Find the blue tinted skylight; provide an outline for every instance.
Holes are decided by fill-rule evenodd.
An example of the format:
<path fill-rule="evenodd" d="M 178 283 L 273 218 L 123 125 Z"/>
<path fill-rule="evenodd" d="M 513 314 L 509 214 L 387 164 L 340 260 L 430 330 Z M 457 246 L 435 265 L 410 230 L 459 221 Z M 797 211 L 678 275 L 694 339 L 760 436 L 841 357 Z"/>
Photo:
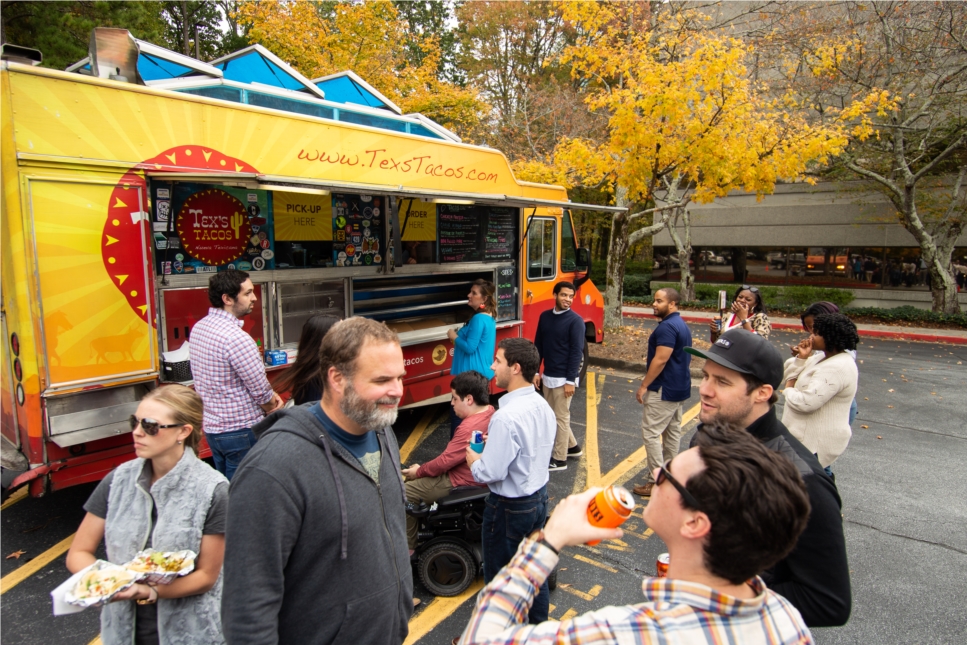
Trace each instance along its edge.
<path fill-rule="evenodd" d="M 324 91 L 328 100 L 340 103 L 353 103 L 376 108 L 385 108 L 385 103 L 346 75 L 317 82 L 316 86 Z"/>
<path fill-rule="evenodd" d="M 195 71 L 188 67 L 141 51 L 138 58 L 138 71 L 144 81 L 149 81 L 175 78 L 195 73 Z"/>

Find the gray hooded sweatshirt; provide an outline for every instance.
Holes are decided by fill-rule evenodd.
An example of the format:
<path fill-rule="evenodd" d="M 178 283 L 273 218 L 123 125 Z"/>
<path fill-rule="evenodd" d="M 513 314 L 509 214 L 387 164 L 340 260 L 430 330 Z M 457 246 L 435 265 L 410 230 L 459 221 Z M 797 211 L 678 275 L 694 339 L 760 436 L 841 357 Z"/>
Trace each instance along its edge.
<path fill-rule="evenodd" d="M 381 451 L 379 483 L 368 476 L 356 458 L 328 435 L 308 404 L 275 412 L 252 428 L 259 439 L 242 463 L 231 481 L 226 539 L 222 617 L 225 639 L 230 645 L 313 644 L 398 645 L 406 638 L 412 607 L 412 576 L 405 531 L 405 493 L 399 470 L 399 450 L 391 428 L 376 431 Z"/>

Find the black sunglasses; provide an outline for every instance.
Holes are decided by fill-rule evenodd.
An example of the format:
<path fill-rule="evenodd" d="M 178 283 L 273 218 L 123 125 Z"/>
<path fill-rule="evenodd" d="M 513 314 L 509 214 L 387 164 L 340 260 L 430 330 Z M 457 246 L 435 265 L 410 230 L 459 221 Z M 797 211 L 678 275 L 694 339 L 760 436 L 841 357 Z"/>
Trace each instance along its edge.
<path fill-rule="evenodd" d="M 740 291 L 744 290 L 749 291 L 753 293 L 759 293 L 759 289 L 756 287 L 748 285 L 743 285 L 740 287 Z"/>
<path fill-rule="evenodd" d="M 150 436 L 156 436 L 160 428 L 168 428 L 181 427 L 186 424 L 161 424 L 156 420 L 148 418 L 138 419 L 135 415 L 131 415 L 129 419 L 130 426 L 132 431 L 140 424 L 141 427 L 146 434 Z"/>
<path fill-rule="evenodd" d="M 660 486 L 666 480 L 672 484 L 680 494 L 688 506 L 696 510 L 702 510 L 702 506 L 688 490 L 674 478 L 668 470 L 671 460 L 668 460 L 660 467 L 655 479 L 655 485 Z"/>

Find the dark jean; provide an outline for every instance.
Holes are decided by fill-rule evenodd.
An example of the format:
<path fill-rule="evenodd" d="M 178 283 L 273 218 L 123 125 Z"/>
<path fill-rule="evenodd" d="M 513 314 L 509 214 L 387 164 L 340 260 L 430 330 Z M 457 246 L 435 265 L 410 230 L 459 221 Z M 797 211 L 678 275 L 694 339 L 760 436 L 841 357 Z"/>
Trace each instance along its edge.
<path fill-rule="evenodd" d="M 212 454 L 215 468 L 230 481 L 239 465 L 256 441 L 256 437 L 250 428 L 244 428 L 240 430 L 221 433 L 205 433 L 206 438 Z"/>
<path fill-rule="evenodd" d="M 483 566 L 485 583 L 489 583 L 513 557 L 523 539 L 536 530 L 543 528 L 547 517 L 548 496 L 546 485 L 530 496 L 518 498 L 509 498 L 490 493 L 486 499 L 482 528 Z M 549 589 L 546 580 L 540 588 L 528 614 L 529 624 L 538 624 L 548 620 L 549 606 Z"/>

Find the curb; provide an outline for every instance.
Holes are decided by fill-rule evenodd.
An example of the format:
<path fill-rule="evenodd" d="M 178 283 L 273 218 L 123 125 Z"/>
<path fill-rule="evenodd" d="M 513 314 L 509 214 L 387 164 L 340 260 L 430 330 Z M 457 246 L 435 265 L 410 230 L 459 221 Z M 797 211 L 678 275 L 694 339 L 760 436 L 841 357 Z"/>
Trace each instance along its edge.
<path fill-rule="evenodd" d="M 639 372 L 643 374 L 648 370 L 645 364 L 622 360 L 591 356 L 589 359 L 589 366 L 594 366 L 635 372 Z M 690 374 L 692 378 L 702 378 L 701 370 L 694 368 L 690 368 Z"/>
<path fill-rule="evenodd" d="M 887 340 L 891 339 L 926 342 L 935 342 L 967 345 L 967 337 L 951 336 L 936 334 L 905 332 L 899 332 L 887 330 L 867 329 L 857 329 L 859 335 Z M 800 325 L 784 323 L 772 323 L 772 328 L 782 330 L 802 330 Z M 623 312 L 623 317 L 651 319 L 658 319 L 652 314 L 634 312 Z M 685 322 L 699 323 L 708 323 L 709 317 L 680 315 Z"/>

